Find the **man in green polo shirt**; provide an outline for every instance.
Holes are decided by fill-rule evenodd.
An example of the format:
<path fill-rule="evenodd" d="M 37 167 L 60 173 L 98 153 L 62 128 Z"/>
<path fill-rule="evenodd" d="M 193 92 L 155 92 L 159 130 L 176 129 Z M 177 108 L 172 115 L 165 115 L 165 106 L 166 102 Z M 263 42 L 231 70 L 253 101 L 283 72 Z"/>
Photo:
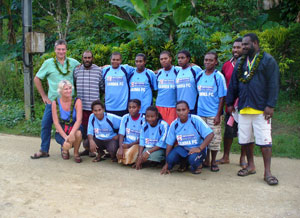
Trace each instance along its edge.
<path fill-rule="evenodd" d="M 58 83 L 62 80 L 69 80 L 73 85 L 73 74 L 74 68 L 80 64 L 77 60 L 70 58 L 66 58 L 67 44 L 65 40 L 56 40 L 54 49 L 57 57 L 53 58 L 47 59 L 43 64 L 35 76 L 34 81 L 36 87 L 42 98 L 45 105 L 45 109 L 42 121 L 41 136 L 41 145 L 40 150 L 31 157 L 33 159 L 38 159 L 44 157 L 49 157 L 48 151 L 49 152 L 51 136 L 51 130 L 53 122 L 52 118 L 51 103 L 53 101 L 59 96 L 58 91 L 57 93 Z M 48 94 L 47 96 L 42 86 L 41 80 L 47 79 L 48 85 Z"/>

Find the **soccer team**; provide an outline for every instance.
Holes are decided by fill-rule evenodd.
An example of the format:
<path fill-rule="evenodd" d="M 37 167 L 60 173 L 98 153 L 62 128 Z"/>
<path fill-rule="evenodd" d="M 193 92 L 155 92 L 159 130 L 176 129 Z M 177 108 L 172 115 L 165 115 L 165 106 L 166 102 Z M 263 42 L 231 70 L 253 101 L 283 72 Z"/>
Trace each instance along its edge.
<path fill-rule="evenodd" d="M 261 147 L 265 166 L 264 180 L 270 185 L 278 184 L 277 178 L 271 174 L 270 167 L 272 149 L 271 132 L 271 119 L 278 95 L 279 85 L 279 73 L 276 61 L 259 47 L 259 40 L 255 34 L 251 33 L 234 41 L 232 52 L 233 56 L 222 68 L 222 73 L 217 70 L 218 56 L 216 52 L 206 52 L 204 59 L 205 70 L 191 63 L 191 55 L 186 49 L 177 53 L 178 66 L 172 66 L 172 56 L 168 51 L 164 51 L 159 55 L 162 68 L 155 73 L 146 68 L 147 57 L 141 53 L 136 55 L 134 67 L 122 63 L 122 56 L 117 51 L 111 54 L 111 65 L 100 68 L 93 63 L 93 55 L 91 51 L 85 51 L 82 56 L 82 64 L 71 58 L 66 57 L 67 46 L 65 40 L 58 40 L 55 44 L 56 57 L 46 60 L 36 75 L 34 82 L 46 106 L 42 122 L 41 139 L 41 149 L 30 158 L 36 159 L 49 156 L 52 122 L 56 128 L 56 140 L 61 146 L 62 159 L 69 159 L 69 150 L 74 146 L 74 159 L 78 164 L 82 161 L 81 156 L 86 155 L 94 157 L 93 161 L 98 162 L 109 156 L 114 161 L 139 169 L 147 165 L 162 165 L 161 174 L 168 174 L 175 165 L 179 164 L 178 172 L 190 169 L 193 174 L 200 174 L 203 167 L 209 167 L 213 173 L 219 171 L 218 164 L 224 164 L 229 163 L 229 153 L 233 138 L 237 136 L 238 131 L 239 142 L 242 146 L 240 162 L 242 169 L 238 171 L 238 176 L 246 176 L 256 173 L 253 159 L 254 137 L 256 144 Z M 226 102 L 224 145 L 224 156 L 219 160 L 215 160 L 222 141 L 221 128 L 223 109 Z M 47 78 L 49 89 L 46 96 L 40 80 Z M 85 150 L 79 154 L 79 148 L 82 137 Z M 100 101 L 100 91 L 105 94 L 105 104 Z M 156 96 L 156 102 L 154 107 L 152 96 Z M 76 91 L 76 99 L 74 95 L 73 83 Z"/>

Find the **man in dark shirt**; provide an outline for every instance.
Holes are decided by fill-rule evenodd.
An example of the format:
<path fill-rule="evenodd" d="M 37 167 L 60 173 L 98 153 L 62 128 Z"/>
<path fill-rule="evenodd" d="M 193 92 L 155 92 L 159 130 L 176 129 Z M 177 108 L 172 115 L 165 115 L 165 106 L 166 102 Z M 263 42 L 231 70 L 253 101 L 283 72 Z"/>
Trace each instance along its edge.
<path fill-rule="evenodd" d="M 271 118 L 274 112 L 274 108 L 277 100 L 279 89 L 279 71 L 278 66 L 274 58 L 269 54 L 262 51 L 259 46 L 259 40 L 255 33 L 249 33 L 244 36 L 242 41 L 243 55 L 239 60 L 233 72 L 226 99 L 229 114 L 234 110 L 233 104 L 236 98 L 239 98 L 238 106 L 239 114 L 238 120 L 239 144 L 246 147 L 246 151 L 248 163 L 247 168 L 242 169 L 238 172 L 238 176 L 246 176 L 256 173 L 253 155 L 254 145 L 254 136 L 256 145 L 260 146 L 264 162 L 264 180 L 270 185 L 277 185 L 278 181 L 276 177 L 272 175 L 270 170 L 271 164 L 272 149 L 271 126 Z"/>

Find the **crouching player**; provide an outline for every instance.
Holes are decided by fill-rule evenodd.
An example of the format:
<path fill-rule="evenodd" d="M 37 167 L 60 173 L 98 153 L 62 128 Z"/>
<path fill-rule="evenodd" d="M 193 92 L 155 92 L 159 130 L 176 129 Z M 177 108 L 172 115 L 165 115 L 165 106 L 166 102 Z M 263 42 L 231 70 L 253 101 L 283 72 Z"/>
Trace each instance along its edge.
<path fill-rule="evenodd" d="M 121 117 L 109 113 L 105 113 L 105 105 L 99 100 L 97 100 L 92 103 L 91 107 L 93 113 L 89 116 L 88 130 L 87 134 L 88 136 L 90 151 L 98 153 L 96 157 L 92 162 L 99 162 L 104 154 L 105 148 L 109 153 L 111 157 L 112 161 L 116 162 L 117 161 L 116 157 L 116 153 L 118 148 L 118 134 L 117 134 L 121 121 Z"/>
<path fill-rule="evenodd" d="M 119 163 L 123 163 L 125 165 L 129 165 L 135 163 L 136 159 L 137 159 L 139 146 L 140 131 L 145 120 L 143 116 L 139 112 L 141 108 L 141 101 L 137 99 L 131 99 L 130 101 L 129 99 L 128 109 L 129 113 L 124 115 L 122 119 L 119 131 L 119 148 L 117 154 L 118 161 Z"/>
<path fill-rule="evenodd" d="M 155 106 L 149 106 L 146 110 L 146 121 L 142 127 L 140 134 L 140 141 L 139 152 L 136 167 L 137 170 L 141 169 L 143 163 L 148 162 L 156 164 L 162 162 L 165 158 L 165 151 L 166 145 L 165 141 L 167 134 L 169 126 L 162 118 L 158 110 Z"/>
<path fill-rule="evenodd" d="M 176 105 L 176 111 L 178 118 L 172 122 L 169 131 L 166 141 L 167 145 L 166 154 L 166 163 L 162 169 L 160 174 L 169 174 L 174 165 L 181 163 L 186 160 L 189 164 L 191 168 L 192 173 L 197 174 L 201 173 L 201 165 L 206 156 L 207 152 L 207 147 L 209 143 L 210 143 L 214 136 L 212 129 L 198 116 L 189 114 L 190 110 L 187 101 L 179 101 Z M 177 139 L 178 145 L 174 149 L 173 146 Z"/>

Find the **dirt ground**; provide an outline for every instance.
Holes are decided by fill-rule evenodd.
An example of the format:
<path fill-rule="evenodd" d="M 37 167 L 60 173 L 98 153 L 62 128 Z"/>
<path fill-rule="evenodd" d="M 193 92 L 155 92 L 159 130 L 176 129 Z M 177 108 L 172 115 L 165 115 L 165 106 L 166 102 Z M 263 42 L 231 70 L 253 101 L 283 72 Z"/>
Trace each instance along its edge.
<path fill-rule="evenodd" d="M 58 144 L 53 140 L 51 144 L 50 158 L 32 160 L 28 157 L 39 149 L 40 139 L 38 138 L 0 134 L 0 217 L 133 217 L 252 217 L 261 217 L 265 218 L 272 217 L 300 217 L 300 172 L 299 168 L 300 160 L 293 160 L 286 158 L 272 158 L 272 165 L 273 172 L 279 179 L 279 186 L 270 187 L 263 180 L 263 162 L 261 157 L 255 157 L 257 173 L 244 178 L 236 176 L 238 169 L 238 155 L 231 155 L 231 165 L 220 165 L 221 171 L 215 174 L 206 169 L 199 175 L 194 175 L 188 172 L 182 173 L 174 172 L 170 175 L 163 176 L 159 174 L 160 168 L 146 168 L 139 171 L 106 160 L 98 163 L 91 163 L 92 159 L 84 156 L 82 164 L 77 164 L 72 160 L 62 160 Z"/>

